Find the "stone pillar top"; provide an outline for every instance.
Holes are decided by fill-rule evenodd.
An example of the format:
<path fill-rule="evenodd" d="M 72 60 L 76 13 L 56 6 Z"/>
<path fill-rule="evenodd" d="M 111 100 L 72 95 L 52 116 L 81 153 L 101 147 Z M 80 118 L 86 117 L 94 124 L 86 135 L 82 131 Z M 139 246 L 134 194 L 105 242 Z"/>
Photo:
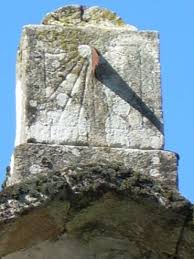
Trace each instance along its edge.
<path fill-rule="evenodd" d="M 52 25 L 73 26 L 80 26 L 84 27 L 91 26 L 99 26 L 112 27 L 123 28 L 131 30 L 137 30 L 134 26 L 125 24 L 123 20 L 115 13 L 105 8 L 101 8 L 97 6 L 90 7 L 88 8 L 84 6 L 80 5 L 69 5 L 58 9 L 53 12 L 47 14 L 44 18 L 42 23 L 45 25 Z"/>
<path fill-rule="evenodd" d="M 137 31 L 135 27 L 126 25 L 116 14 L 108 10 L 97 7 L 86 8 L 81 6 L 68 6 L 46 15 L 43 21 L 43 25 L 29 25 L 24 27 L 17 62 L 17 85 L 16 89 L 17 115 L 16 145 L 27 143 L 37 143 L 63 145 L 112 147 L 140 149 L 163 149 L 163 126 L 160 83 L 159 42 L 157 32 Z"/>

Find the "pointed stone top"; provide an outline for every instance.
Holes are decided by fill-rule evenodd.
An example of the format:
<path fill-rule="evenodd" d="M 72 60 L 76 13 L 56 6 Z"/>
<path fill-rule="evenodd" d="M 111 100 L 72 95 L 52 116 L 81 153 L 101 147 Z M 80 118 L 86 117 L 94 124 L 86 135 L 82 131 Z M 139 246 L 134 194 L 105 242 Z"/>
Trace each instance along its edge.
<path fill-rule="evenodd" d="M 80 5 L 69 5 L 71 6 L 67 6 L 60 8 L 53 12 L 47 14 L 44 18 L 42 23 L 45 25 L 52 25 L 73 26 L 91 26 L 110 27 L 127 28 L 131 30 L 137 30 L 134 26 L 128 25 L 126 25 L 122 19 L 115 13 L 107 9 L 96 6 L 87 8 L 87 7 Z"/>

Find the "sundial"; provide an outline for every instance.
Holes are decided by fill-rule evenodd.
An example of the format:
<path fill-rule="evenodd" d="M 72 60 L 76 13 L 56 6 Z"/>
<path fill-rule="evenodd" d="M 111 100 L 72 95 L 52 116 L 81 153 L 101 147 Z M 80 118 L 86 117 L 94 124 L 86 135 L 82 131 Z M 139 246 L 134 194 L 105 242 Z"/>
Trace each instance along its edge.
<path fill-rule="evenodd" d="M 123 21 L 113 13 L 105 9 L 100 9 L 96 7 L 88 8 L 77 6 L 72 6 L 60 9 L 46 16 L 42 25 L 26 26 L 23 33 L 18 58 L 17 95 L 19 96 L 17 105 L 18 109 L 17 124 L 17 144 L 26 143 L 51 143 L 66 145 L 101 146 L 152 149 L 160 149 L 163 145 L 163 134 L 160 85 L 160 74 L 158 40 L 157 32 L 138 31 L 133 26 L 125 25 Z"/>
<path fill-rule="evenodd" d="M 88 8 L 76 5 L 74 6 L 66 6 L 46 15 L 41 25 L 28 25 L 24 27 L 18 52 L 17 65 L 16 105 L 17 114 L 15 150 L 13 154 L 5 186 L 17 183 L 27 178 L 58 171 L 63 172 L 71 166 L 94 163 L 123 163 L 127 168 L 133 166 L 133 170 L 162 181 L 166 178 L 169 185 L 176 186 L 177 182 L 176 170 L 177 166 L 177 160 L 174 154 L 163 150 L 164 143 L 160 77 L 159 44 L 158 33 L 153 31 L 139 31 L 133 26 L 127 25 L 114 13 L 106 9 L 95 7 Z M 169 160 L 173 168 L 167 177 L 166 173 Z"/>
<path fill-rule="evenodd" d="M 17 126 L 15 147 L 10 165 L 6 168 L 6 178 L 0 198 L 1 231 L 0 246 L 0 257 L 7 258 L 88 258 L 169 258 L 188 257 L 183 248 L 187 249 L 187 237 L 192 216 L 191 204 L 178 193 L 177 173 L 178 157 L 175 153 L 163 150 L 164 143 L 160 77 L 159 44 L 158 33 L 153 31 L 139 31 L 133 26 L 127 25 L 115 13 L 103 8 L 78 6 L 66 6 L 46 15 L 41 25 L 29 25 L 24 27 L 17 59 L 17 83 L 16 92 Z"/>

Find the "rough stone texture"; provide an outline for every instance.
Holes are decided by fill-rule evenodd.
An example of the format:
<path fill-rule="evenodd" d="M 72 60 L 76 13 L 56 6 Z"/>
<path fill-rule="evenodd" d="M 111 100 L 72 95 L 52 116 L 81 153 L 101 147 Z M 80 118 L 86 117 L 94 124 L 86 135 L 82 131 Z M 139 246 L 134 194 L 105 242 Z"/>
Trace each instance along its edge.
<path fill-rule="evenodd" d="M 7 177 L 0 195 L 0 258 L 9 259 L 62 259 L 193 259 L 194 236 L 193 209 L 190 203 L 180 195 L 177 189 L 177 155 L 171 152 L 163 151 L 163 129 L 160 84 L 160 74 L 158 36 L 156 32 L 137 31 L 135 27 L 127 25 L 115 14 L 107 10 L 96 7 L 71 6 L 59 9 L 45 17 L 41 26 L 29 25 L 24 28 L 17 61 L 17 122 L 16 145 L 11 164 L 7 169 Z"/>
<path fill-rule="evenodd" d="M 193 239 L 183 236 L 183 232 L 187 233 L 189 224 L 191 224 L 192 212 L 191 205 L 177 191 L 167 187 L 148 176 L 140 174 L 121 165 L 97 163 L 85 166 L 83 165 L 76 169 L 50 172 L 37 176 L 21 183 L 7 188 L 0 195 L 0 256 L 10 255 L 2 258 L 32 258 L 37 259 L 41 258 L 72 259 L 76 258 L 85 259 L 104 258 L 123 259 L 148 258 L 169 258 L 192 259 L 186 247 L 192 247 Z M 11 253 L 23 248 L 27 250 L 12 254 Z M 38 243 L 34 248 L 27 248 Z M 48 239 L 52 241 L 41 242 Z M 60 237 L 64 231 L 65 235 Z M 185 253 L 186 257 L 181 256 Z"/>
<path fill-rule="evenodd" d="M 91 26 L 89 21 L 87 26 L 35 25 L 25 26 L 18 55 L 17 70 L 17 122 L 16 145 L 28 142 L 34 142 L 77 145 L 108 146 L 147 149 L 161 149 L 163 145 L 163 132 L 160 85 L 160 71 L 158 41 L 158 36 L 157 32 L 135 31 L 131 30 L 126 26 Z M 99 63 L 94 74 L 92 70 L 92 59 L 90 51 L 92 47 L 97 49 L 99 56 Z M 46 24 L 59 24 L 52 21 L 49 15 Z M 63 16 L 63 8 L 55 14 Z M 100 14 L 104 12 L 101 9 Z"/>
<path fill-rule="evenodd" d="M 118 17 L 116 13 L 114 13 L 107 9 L 95 6 L 88 8 L 83 6 L 77 5 L 74 5 L 70 6 L 66 6 L 48 14 L 44 18 L 42 23 L 46 25 L 61 25 L 66 27 L 68 26 L 85 27 L 92 26 L 111 27 L 115 29 L 118 28 L 123 28 L 133 30 L 137 30 L 134 26 L 125 24 L 120 17 Z"/>
<path fill-rule="evenodd" d="M 164 183 L 172 188 L 177 188 L 177 158 L 175 154 L 171 152 L 159 150 L 140 150 L 117 148 L 74 146 L 51 145 L 39 144 L 23 144 L 16 147 L 14 154 L 13 161 L 11 165 L 12 169 L 7 179 L 6 185 L 12 185 L 23 180 L 24 179 L 35 176 L 38 174 L 43 174 L 49 170 L 51 174 L 55 171 L 63 171 L 68 168 L 73 166 L 75 169 L 82 165 L 96 164 L 97 168 L 99 163 L 121 165 L 148 176 L 150 176 L 159 181 Z"/>

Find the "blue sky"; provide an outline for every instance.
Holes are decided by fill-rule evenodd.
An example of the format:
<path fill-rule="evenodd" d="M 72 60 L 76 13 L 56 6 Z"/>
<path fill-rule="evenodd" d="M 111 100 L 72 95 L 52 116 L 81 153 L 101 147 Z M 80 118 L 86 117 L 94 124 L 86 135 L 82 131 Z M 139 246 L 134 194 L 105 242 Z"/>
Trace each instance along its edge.
<path fill-rule="evenodd" d="M 1 120 L 0 129 L 0 182 L 3 182 L 5 169 L 9 163 L 11 155 L 13 151 L 15 134 L 15 71 L 16 53 L 23 25 L 28 24 L 38 24 L 46 13 L 57 8 L 68 4 L 97 5 L 109 8 L 116 12 L 128 23 L 136 26 L 142 30 L 156 30 L 160 31 L 161 49 L 162 82 L 163 98 L 163 103 L 165 126 L 165 138 L 166 140 L 165 149 L 177 152 L 180 156 L 179 173 L 179 187 L 182 194 L 194 203 L 194 153 L 193 149 L 194 145 L 194 70 L 194 1 L 192 0 L 148 0 L 144 1 L 140 0 L 128 0 L 124 1 L 107 0 L 67 1 L 56 0 L 52 1 L 46 0 L 42 1 L 38 0 L 20 0 L 14 1 L 7 0 L 0 3 L 1 9 L 0 23 L 1 29 L 0 54 L 0 116 Z"/>

